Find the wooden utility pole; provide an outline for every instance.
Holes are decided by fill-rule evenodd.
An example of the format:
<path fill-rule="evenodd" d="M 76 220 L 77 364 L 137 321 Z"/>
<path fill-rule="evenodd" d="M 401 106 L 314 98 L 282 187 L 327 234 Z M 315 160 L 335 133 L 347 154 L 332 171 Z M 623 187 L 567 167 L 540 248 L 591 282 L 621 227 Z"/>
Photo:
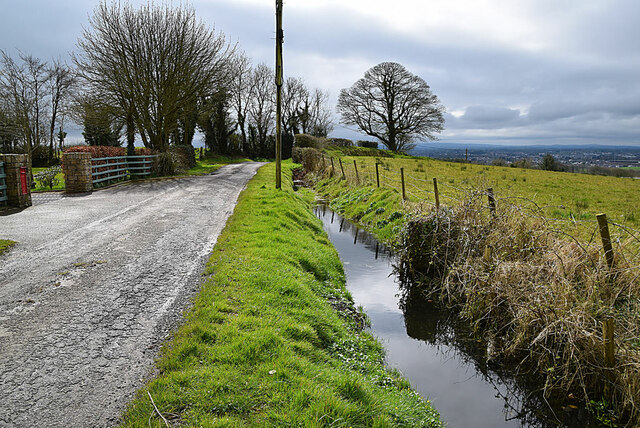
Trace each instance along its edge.
<path fill-rule="evenodd" d="M 276 83 L 276 188 L 281 190 L 281 143 L 282 139 L 281 132 L 281 106 L 282 102 L 281 98 L 283 79 L 282 48 L 283 39 L 284 37 L 282 27 L 282 14 L 283 4 L 282 0 L 276 0 L 276 77 L 275 75 Z"/>

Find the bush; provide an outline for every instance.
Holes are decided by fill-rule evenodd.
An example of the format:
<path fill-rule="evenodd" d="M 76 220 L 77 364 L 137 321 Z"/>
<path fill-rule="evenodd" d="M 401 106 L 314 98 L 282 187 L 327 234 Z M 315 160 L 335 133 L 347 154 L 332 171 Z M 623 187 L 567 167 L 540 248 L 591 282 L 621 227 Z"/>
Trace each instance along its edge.
<path fill-rule="evenodd" d="M 321 149 L 323 148 L 323 144 L 322 140 L 316 137 L 306 134 L 296 134 L 294 137 L 294 141 L 293 146 L 300 148 L 310 148 Z"/>
<path fill-rule="evenodd" d="M 369 148 L 377 149 L 379 144 L 375 141 L 360 140 L 356 143 L 358 147 Z"/>
<path fill-rule="evenodd" d="M 354 146 L 354 144 L 352 140 L 343 138 L 330 138 L 327 140 L 329 145 L 333 145 L 339 147 L 350 147 Z"/>
<path fill-rule="evenodd" d="M 176 172 L 176 168 L 174 160 L 175 155 L 171 152 L 164 152 L 159 154 L 154 163 L 153 167 L 153 171 L 156 175 L 161 176 L 165 176 L 174 175 Z"/>
<path fill-rule="evenodd" d="M 533 169 L 533 166 L 530 160 L 526 159 L 521 159 L 511 163 L 509 166 L 513 168 Z"/>
<path fill-rule="evenodd" d="M 322 158 L 322 154 L 319 150 L 312 148 L 302 148 L 294 147 L 293 152 L 293 162 L 302 164 L 304 169 L 309 172 L 316 171 L 320 167 L 320 163 Z"/>
<path fill-rule="evenodd" d="M 187 170 L 196 166 L 195 149 L 190 145 L 174 145 L 169 150 L 173 153 L 175 153 L 174 161 L 176 160 L 175 157 L 179 158 L 176 166 L 178 170 Z"/>
<path fill-rule="evenodd" d="M 49 147 L 45 144 L 43 144 L 34 148 L 32 152 L 32 167 L 40 167 L 49 166 Z"/>
<path fill-rule="evenodd" d="M 115 157 L 120 156 L 126 156 L 126 148 L 122 147 L 106 146 L 92 146 L 82 145 L 80 146 L 73 146 L 69 147 L 64 150 L 65 153 L 90 153 L 93 159 L 94 158 Z"/>
<path fill-rule="evenodd" d="M 55 176 L 61 172 L 61 166 L 55 166 L 42 171 L 41 171 L 34 175 L 34 179 L 39 185 L 39 187 L 53 189 L 53 187 L 59 183 L 59 179 Z"/>

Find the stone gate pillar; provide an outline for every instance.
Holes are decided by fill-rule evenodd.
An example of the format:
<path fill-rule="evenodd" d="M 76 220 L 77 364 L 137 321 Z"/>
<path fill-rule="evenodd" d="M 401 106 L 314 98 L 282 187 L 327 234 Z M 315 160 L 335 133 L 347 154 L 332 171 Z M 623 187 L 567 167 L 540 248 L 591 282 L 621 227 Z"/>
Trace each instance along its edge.
<path fill-rule="evenodd" d="M 0 161 L 4 162 L 4 166 L 6 177 L 7 193 L 8 201 L 7 199 L 8 206 L 23 208 L 28 207 L 32 205 L 31 194 L 31 188 L 32 184 L 31 175 L 31 170 L 27 155 L 23 154 L 0 154 Z"/>
<path fill-rule="evenodd" d="M 92 155 L 89 153 L 71 152 L 73 153 L 63 153 L 62 163 L 65 182 L 65 193 L 78 193 L 91 192 L 93 188 L 92 181 L 92 174 L 91 163 Z"/>

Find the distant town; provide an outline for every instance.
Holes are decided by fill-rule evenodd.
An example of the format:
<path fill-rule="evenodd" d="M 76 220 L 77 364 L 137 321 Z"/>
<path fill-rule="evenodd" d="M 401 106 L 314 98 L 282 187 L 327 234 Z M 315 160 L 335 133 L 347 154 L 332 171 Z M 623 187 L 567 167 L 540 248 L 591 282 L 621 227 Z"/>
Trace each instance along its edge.
<path fill-rule="evenodd" d="M 475 163 L 492 164 L 501 159 L 507 164 L 526 159 L 533 165 L 539 164 L 545 155 L 550 154 L 559 162 L 577 169 L 597 166 L 602 167 L 614 168 L 635 167 L 640 168 L 640 147 L 596 146 L 512 146 L 461 144 L 436 142 L 438 143 L 421 143 L 410 154 L 421 156 L 426 156 L 439 159 L 464 160 Z"/>

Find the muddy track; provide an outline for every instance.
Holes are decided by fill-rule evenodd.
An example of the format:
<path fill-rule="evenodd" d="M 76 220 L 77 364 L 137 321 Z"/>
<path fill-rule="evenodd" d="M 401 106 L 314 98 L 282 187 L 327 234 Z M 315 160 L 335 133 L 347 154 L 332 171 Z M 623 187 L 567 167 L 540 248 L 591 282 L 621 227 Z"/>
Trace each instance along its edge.
<path fill-rule="evenodd" d="M 115 426 L 128 401 L 149 376 L 162 341 L 179 322 L 183 310 L 197 291 L 206 260 L 235 205 L 238 195 L 261 164 L 228 165 L 209 176 L 125 185 L 78 197 L 68 197 L 0 218 L 0 237 L 20 242 L 7 256 L 0 256 L 0 410 L 0 427 L 21 426 Z"/>

